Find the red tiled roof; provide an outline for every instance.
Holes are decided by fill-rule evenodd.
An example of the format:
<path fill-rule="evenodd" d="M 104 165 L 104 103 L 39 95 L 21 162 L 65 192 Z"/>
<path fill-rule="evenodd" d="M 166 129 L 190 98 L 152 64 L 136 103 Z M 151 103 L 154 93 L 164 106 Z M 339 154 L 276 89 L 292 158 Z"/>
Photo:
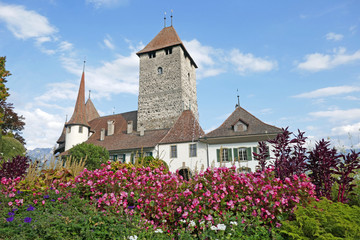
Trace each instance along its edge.
<path fill-rule="evenodd" d="M 100 117 L 100 116 L 95 107 L 90 98 L 89 98 L 85 104 L 85 106 L 87 121 L 89 122 L 94 119 Z"/>
<path fill-rule="evenodd" d="M 167 47 L 180 45 L 189 57 L 191 61 L 197 69 L 197 66 L 195 62 L 191 57 L 187 51 L 181 40 L 178 35 L 173 26 L 169 26 L 171 27 L 166 27 L 161 30 L 143 49 L 138 52 L 137 53 L 138 56 L 144 53 L 148 53 L 149 52 L 158 50 L 163 49 Z"/>
<path fill-rule="evenodd" d="M 198 140 L 200 137 L 205 135 L 204 132 L 198 122 L 191 110 L 184 110 L 173 126 L 168 132 L 166 136 L 159 142 L 165 144 L 165 143 L 186 142 L 190 142 L 196 140 Z"/>
<path fill-rule="evenodd" d="M 58 140 L 57 141 L 58 144 L 64 143 L 65 141 L 66 128 L 64 124 L 64 126 L 62 132 Z"/>
<path fill-rule="evenodd" d="M 117 150 L 124 150 L 133 149 L 150 148 L 155 147 L 166 134 L 168 131 L 168 129 L 155 130 L 149 131 L 145 131 L 144 136 L 140 136 L 137 131 L 137 111 L 132 111 L 134 112 L 130 112 L 119 114 L 106 116 L 97 118 L 90 121 L 90 125 L 93 132 L 94 131 L 93 135 L 85 143 L 91 143 L 100 146 L 105 147 L 108 151 Z M 107 121 L 114 121 L 115 125 L 114 134 L 110 136 L 105 136 L 104 140 L 100 142 L 100 133 L 102 128 L 107 129 Z M 133 131 L 131 134 L 127 134 L 127 121 L 133 121 Z"/>
<path fill-rule="evenodd" d="M 262 134 L 274 134 L 282 132 L 280 128 L 267 124 L 263 122 L 251 114 L 241 107 L 237 107 L 233 113 L 223 122 L 223 124 L 216 129 L 206 134 L 205 137 L 210 138 L 222 137 L 239 136 L 255 135 Z M 247 130 L 243 131 L 235 132 L 233 127 L 238 121 L 242 121 L 243 123 L 247 124 Z"/>
<path fill-rule="evenodd" d="M 89 126 L 89 124 L 86 118 L 85 99 L 85 80 L 84 73 L 83 71 L 81 80 L 78 94 L 77 99 L 74 110 L 74 112 L 71 118 L 66 124 L 67 125 L 72 125 L 77 124 L 87 126 Z"/>

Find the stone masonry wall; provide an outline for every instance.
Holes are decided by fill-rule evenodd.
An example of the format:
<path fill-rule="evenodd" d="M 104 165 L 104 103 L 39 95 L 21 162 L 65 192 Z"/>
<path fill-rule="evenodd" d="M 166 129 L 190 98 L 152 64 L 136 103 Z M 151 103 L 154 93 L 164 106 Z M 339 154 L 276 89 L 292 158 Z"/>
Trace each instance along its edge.
<path fill-rule="evenodd" d="M 140 55 L 140 70 L 138 108 L 138 126 L 144 125 L 145 130 L 170 128 L 181 114 L 184 109 L 189 109 L 189 99 L 191 104 L 191 108 L 197 117 L 196 88 L 195 66 L 191 66 L 189 58 L 185 58 L 184 52 L 180 46 L 176 46 L 172 48 L 172 54 L 166 54 L 164 49 L 156 51 L 156 57 L 151 59 L 147 53 Z M 158 68 L 162 68 L 163 74 L 158 74 Z"/>

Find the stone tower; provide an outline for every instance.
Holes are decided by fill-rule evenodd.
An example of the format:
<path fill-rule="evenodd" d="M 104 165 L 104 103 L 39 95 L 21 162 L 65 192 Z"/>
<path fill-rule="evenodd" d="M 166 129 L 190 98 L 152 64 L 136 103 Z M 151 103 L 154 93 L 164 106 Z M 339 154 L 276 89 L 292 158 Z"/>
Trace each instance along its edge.
<path fill-rule="evenodd" d="M 169 128 L 172 126 L 184 110 L 191 110 L 198 120 L 198 112 L 196 86 L 196 70 L 197 66 L 180 39 L 173 26 L 163 28 L 147 46 L 136 54 L 140 57 L 140 68 L 138 106 L 138 117 L 137 122 L 138 126 L 142 126 L 147 130 Z"/>

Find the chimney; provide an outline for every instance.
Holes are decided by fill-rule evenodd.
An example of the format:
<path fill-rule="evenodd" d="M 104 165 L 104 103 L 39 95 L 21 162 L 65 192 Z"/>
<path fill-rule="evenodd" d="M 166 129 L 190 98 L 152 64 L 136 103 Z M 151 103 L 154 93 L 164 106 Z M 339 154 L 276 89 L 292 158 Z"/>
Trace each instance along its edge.
<path fill-rule="evenodd" d="M 127 134 L 131 134 L 133 130 L 133 121 L 128 121 L 127 124 Z"/>
<path fill-rule="evenodd" d="M 144 132 L 145 130 L 144 126 L 141 125 L 139 129 L 140 133 L 140 136 L 144 136 Z"/>
<path fill-rule="evenodd" d="M 112 120 L 108 120 L 110 121 L 107 121 L 108 130 L 107 132 L 108 134 L 106 135 L 110 136 L 114 134 L 114 121 Z"/>
<path fill-rule="evenodd" d="M 102 128 L 100 134 L 100 141 L 103 141 L 105 137 L 105 128 Z"/>

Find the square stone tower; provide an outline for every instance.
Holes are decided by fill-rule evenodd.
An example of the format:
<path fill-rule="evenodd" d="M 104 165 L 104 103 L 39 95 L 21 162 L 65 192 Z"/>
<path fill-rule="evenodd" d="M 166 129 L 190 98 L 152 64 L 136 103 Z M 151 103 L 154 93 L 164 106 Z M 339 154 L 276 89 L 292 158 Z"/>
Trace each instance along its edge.
<path fill-rule="evenodd" d="M 173 26 L 163 28 L 151 42 L 143 49 L 137 53 L 140 59 L 140 68 L 138 106 L 138 127 L 142 126 L 147 130 L 170 128 L 181 114 L 185 110 L 191 110 L 198 121 L 198 112 L 196 86 L 196 71 L 197 65 L 191 57 L 180 39 Z"/>

